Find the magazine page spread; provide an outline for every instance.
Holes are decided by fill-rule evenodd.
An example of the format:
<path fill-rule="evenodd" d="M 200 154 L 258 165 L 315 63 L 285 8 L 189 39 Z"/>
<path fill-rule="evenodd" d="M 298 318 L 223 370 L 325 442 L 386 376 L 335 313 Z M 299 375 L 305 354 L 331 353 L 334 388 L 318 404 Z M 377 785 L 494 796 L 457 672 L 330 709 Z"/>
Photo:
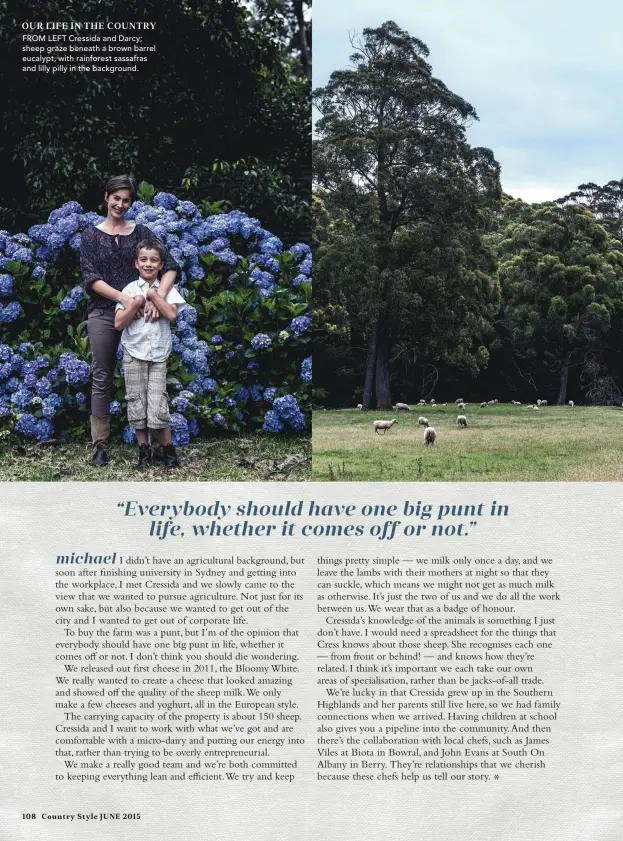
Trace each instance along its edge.
<path fill-rule="evenodd" d="M 315 3 L 313 80 L 311 0 L 75 1 L 69 4 L 18 0 L 0 9 L 0 463 L 1 698 L 0 840 L 128 839 L 364 841 L 618 841 L 623 835 L 621 737 L 621 491 L 623 480 L 623 181 L 619 180 L 618 42 L 623 13 L 604 0 L 587 7 L 442 3 Z"/>
<path fill-rule="evenodd" d="M 609 485 L 336 485 L 325 495 L 312 483 L 275 487 L 267 497 L 265 484 L 169 485 L 116 484 L 70 485 L 61 499 L 52 486 L 19 485 L 17 494 L 3 494 L 4 543 L 2 661 L 12 665 L 5 673 L 3 833 L 6 838 L 259 838 L 500 838 L 618 838 L 620 824 L 620 613 L 621 569 L 610 562 L 620 540 L 618 490 Z"/>

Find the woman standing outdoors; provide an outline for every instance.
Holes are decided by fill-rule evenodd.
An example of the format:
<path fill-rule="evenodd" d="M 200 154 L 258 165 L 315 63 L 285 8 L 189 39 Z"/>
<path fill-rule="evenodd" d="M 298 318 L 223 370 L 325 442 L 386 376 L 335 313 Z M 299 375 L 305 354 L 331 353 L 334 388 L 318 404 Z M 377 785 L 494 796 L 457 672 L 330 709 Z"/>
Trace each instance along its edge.
<path fill-rule="evenodd" d="M 108 463 L 106 451 L 110 432 L 110 403 L 112 398 L 114 373 L 120 334 L 114 327 L 116 303 L 127 305 L 133 300 L 122 292 L 123 288 L 136 278 L 135 253 L 139 241 L 155 237 L 147 227 L 125 220 L 126 213 L 136 197 L 137 185 L 133 177 L 126 175 L 111 177 L 105 187 L 105 200 L 107 207 L 107 216 L 104 222 L 84 232 L 81 243 L 81 266 L 84 284 L 89 294 L 87 327 L 92 354 L 93 365 L 91 406 L 92 464 L 101 468 Z M 167 252 L 157 293 L 164 298 L 174 282 L 179 268 Z M 148 304 L 145 309 L 145 319 L 156 320 L 160 317 L 155 306 Z"/>

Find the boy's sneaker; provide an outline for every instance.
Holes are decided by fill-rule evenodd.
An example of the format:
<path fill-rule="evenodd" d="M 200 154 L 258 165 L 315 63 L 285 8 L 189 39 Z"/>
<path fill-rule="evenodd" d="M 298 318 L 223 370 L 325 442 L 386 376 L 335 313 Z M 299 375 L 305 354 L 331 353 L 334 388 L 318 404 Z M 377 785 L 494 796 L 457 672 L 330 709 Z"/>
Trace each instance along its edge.
<path fill-rule="evenodd" d="M 180 467 L 180 463 L 176 453 L 175 446 L 171 444 L 163 445 L 162 450 L 162 458 L 165 470 L 176 469 Z"/>
<path fill-rule="evenodd" d="M 137 469 L 149 469 L 151 466 L 151 447 L 147 444 L 140 444 L 139 447 L 139 458 L 137 466 L 136 465 Z"/>

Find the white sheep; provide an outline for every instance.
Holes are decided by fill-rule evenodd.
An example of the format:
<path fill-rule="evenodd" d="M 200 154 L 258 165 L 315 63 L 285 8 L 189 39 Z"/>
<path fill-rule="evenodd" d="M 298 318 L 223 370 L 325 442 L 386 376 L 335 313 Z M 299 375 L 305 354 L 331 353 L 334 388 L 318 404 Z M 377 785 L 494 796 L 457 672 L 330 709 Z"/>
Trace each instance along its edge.
<path fill-rule="evenodd" d="M 421 405 L 426 405 L 426 400 L 422 399 L 420 399 L 418 405 L 423 406 Z"/>
<path fill-rule="evenodd" d="M 429 423 L 428 419 L 424 416 L 420 416 L 418 419 L 418 425 L 420 425 L 428 427 Z"/>
<path fill-rule="evenodd" d="M 432 400 L 431 398 L 431 406 L 435 406 L 436 404 L 434 397 Z"/>
<path fill-rule="evenodd" d="M 573 408 L 574 406 L 575 405 L 573 400 L 569 400 L 568 405 Z"/>
<path fill-rule="evenodd" d="M 373 427 L 376 434 L 382 429 L 385 435 L 387 430 L 391 428 L 397 422 L 396 418 L 391 420 L 377 420 L 373 422 Z"/>
<path fill-rule="evenodd" d="M 426 428 L 424 435 L 424 444 L 428 446 L 432 446 L 435 444 L 436 436 L 436 432 L 434 428 L 430 426 Z"/>
<path fill-rule="evenodd" d="M 466 406 L 466 404 L 462 402 L 456 405 L 459 410 L 464 410 Z"/>
<path fill-rule="evenodd" d="M 356 410 L 363 410 L 363 407 L 361 403 L 359 403 L 356 408 L 358 409 Z"/>
<path fill-rule="evenodd" d="M 441 407 L 447 407 L 447 403 L 440 404 L 443 406 Z"/>
<path fill-rule="evenodd" d="M 488 404 L 485 400 L 485 402 L 481 402 L 480 407 L 481 408 L 485 408 L 489 405 Z"/>
<path fill-rule="evenodd" d="M 538 405 L 536 405 L 532 407 L 534 411 L 535 410 L 540 410 L 540 406 Z"/>
<path fill-rule="evenodd" d="M 512 405 L 522 405 L 520 401 L 513 400 L 512 403 Z"/>
<path fill-rule="evenodd" d="M 464 402 L 463 398 L 458 398 L 458 399 L 454 401 L 457 405 Z"/>
<path fill-rule="evenodd" d="M 542 402 L 540 399 L 537 399 L 536 404 L 539 408 L 541 406 Z"/>
<path fill-rule="evenodd" d="M 547 400 L 541 400 L 541 404 L 540 402 L 541 407 L 549 405 Z"/>
<path fill-rule="evenodd" d="M 410 407 L 406 403 L 398 402 L 394 407 L 395 410 L 404 410 L 410 412 L 412 411 Z"/>
<path fill-rule="evenodd" d="M 532 404 L 528 404 L 523 408 L 528 409 L 532 409 L 536 407 Z"/>
<path fill-rule="evenodd" d="M 468 426 L 468 422 L 466 416 L 462 415 L 458 415 L 460 416 L 457 416 L 457 422 L 458 426 L 462 427 L 466 427 Z"/>

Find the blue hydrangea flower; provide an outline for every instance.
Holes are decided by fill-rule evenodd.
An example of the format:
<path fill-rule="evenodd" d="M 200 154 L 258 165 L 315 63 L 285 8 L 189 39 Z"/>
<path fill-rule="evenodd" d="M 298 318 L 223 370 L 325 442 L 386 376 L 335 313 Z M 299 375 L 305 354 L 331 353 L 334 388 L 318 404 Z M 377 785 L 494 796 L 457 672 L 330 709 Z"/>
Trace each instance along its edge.
<path fill-rule="evenodd" d="M 243 403 L 249 398 L 250 394 L 249 389 L 243 386 L 236 392 L 236 401 L 239 403 Z"/>
<path fill-rule="evenodd" d="M 42 402 L 42 410 L 44 417 L 50 419 L 54 417 L 63 404 L 63 399 L 60 395 L 53 393 L 44 398 Z"/>
<path fill-rule="evenodd" d="M 282 397 L 276 398 L 273 404 L 273 408 L 282 420 L 287 421 L 295 430 L 302 430 L 305 426 L 305 419 L 294 396 L 287 394 Z"/>
<path fill-rule="evenodd" d="M 188 427 L 191 437 L 197 437 L 199 434 L 199 426 L 197 420 L 191 419 L 188 423 Z"/>
<path fill-rule="evenodd" d="M 263 428 L 264 432 L 278 433 L 282 431 L 284 426 L 283 422 L 273 410 L 269 410 L 265 415 L 264 419 Z"/>
<path fill-rule="evenodd" d="M 213 393 L 217 389 L 218 385 L 216 380 L 212 378 L 205 378 L 202 383 L 204 390 L 208 393 Z"/>
<path fill-rule="evenodd" d="M 251 347 L 255 350 L 261 350 L 266 349 L 270 347 L 272 343 L 270 338 L 267 334 L 259 333 L 251 339 Z"/>
<path fill-rule="evenodd" d="M 43 398 L 47 396 L 51 393 L 52 389 L 51 383 L 47 377 L 43 377 L 38 380 L 35 380 L 34 386 L 38 395 Z M 25 380 L 25 384 L 28 385 L 26 382 L 26 377 Z"/>
<path fill-rule="evenodd" d="M 124 429 L 122 433 L 122 438 L 125 443 L 132 445 L 136 443 L 136 434 L 134 429 L 128 424 Z"/>
<path fill-rule="evenodd" d="M 25 342 L 18 345 L 18 350 L 20 354 L 27 354 L 30 352 L 34 352 L 34 345 L 29 342 Z M 5 345 L 1 347 L 6 347 Z"/>
<path fill-rule="evenodd" d="M 85 395 L 81 392 L 77 392 L 75 395 L 75 398 L 78 404 L 81 405 L 85 404 L 87 399 Z"/>
<path fill-rule="evenodd" d="M 252 372 L 257 372 L 260 368 L 260 364 L 254 361 L 250 361 L 247 365 L 247 370 L 251 371 Z"/>
<path fill-rule="evenodd" d="M 54 427 L 50 420 L 44 418 L 37 421 L 35 436 L 39 441 L 45 441 L 54 437 Z"/>
<path fill-rule="evenodd" d="M 219 425 L 224 426 L 226 425 L 226 420 L 224 416 L 220 413 L 216 413 L 213 418 L 214 422 Z"/>
<path fill-rule="evenodd" d="M 4 323 L 6 324 L 15 322 L 23 313 L 20 303 L 16 301 L 11 301 L 10 303 L 0 309 L 0 323 Z"/>
<path fill-rule="evenodd" d="M 31 413 L 25 413 L 19 417 L 15 425 L 15 430 L 17 433 L 26 437 L 36 437 L 37 431 L 37 419 Z"/>
<path fill-rule="evenodd" d="M 262 386 L 256 385 L 252 385 L 249 390 L 251 397 L 254 402 L 258 402 L 262 400 L 263 390 Z"/>
<path fill-rule="evenodd" d="M 223 344 L 224 340 L 222 336 L 219 334 L 215 334 L 212 338 L 212 340 L 211 340 L 213 344 Z"/>
<path fill-rule="evenodd" d="M 178 413 L 171 413 L 171 423 L 172 441 L 175 446 L 182 446 L 187 445 L 190 441 L 190 437 L 187 419 L 182 415 Z"/>
<path fill-rule="evenodd" d="M 174 195 L 165 192 L 161 192 L 156 194 L 153 201 L 155 207 L 159 208 L 170 209 L 174 209 L 178 203 L 177 199 Z"/>
<path fill-rule="evenodd" d="M 8 345 L 4 344 L 0 344 L 0 362 L 4 363 L 6 362 L 10 362 L 13 354 L 11 349 Z"/>
<path fill-rule="evenodd" d="M 109 411 L 110 415 L 121 415 L 121 404 L 117 401 L 111 401 L 109 407 Z"/>
<path fill-rule="evenodd" d="M 173 399 L 172 403 L 174 407 L 178 412 L 182 413 L 186 411 L 189 405 L 189 401 L 184 397 L 179 395 Z"/>
<path fill-rule="evenodd" d="M 12 276 L 8 274 L 0 274 L 0 297 L 8 297 L 12 294 L 13 290 L 14 280 Z"/>
<path fill-rule="evenodd" d="M 310 317 L 305 315 L 301 315 L 303 316 L 298 316 L 292 319 L 290 326 L 290 329 L 298 336 L 303 335 L 312 323 Z"/>
<path fill-rule="evenodd" d="M 301 379 L 304 383 L 308 383 L 308 384 L 312 382 L 312 357 L 311 356 L 303 360 L 301 367 Z"/>
<path fill-rule="evenodd" d="M 12 366 L 8 361 L 0 365 L 0 381 L 8 380 L 11 376 L 12 372 Z"/>
<path fill-rule="evenodd" d="M 267 402 L 272 403 L 276 397 L 277 391 L 277 387 L 270 386 L 266 388 L 265 387 L 263 397 Z"/>

